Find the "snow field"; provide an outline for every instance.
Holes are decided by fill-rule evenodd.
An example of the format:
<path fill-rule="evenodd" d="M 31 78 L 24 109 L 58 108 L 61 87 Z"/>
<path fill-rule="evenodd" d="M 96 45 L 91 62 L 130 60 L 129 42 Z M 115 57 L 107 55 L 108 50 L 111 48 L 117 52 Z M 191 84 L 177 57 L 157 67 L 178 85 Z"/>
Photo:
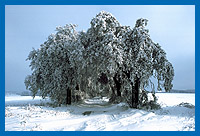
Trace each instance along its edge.
<path fill-rule="evenodd" d="M 13 98 L 6 97 L 5 118 L 5 130 L 8 131 L 195 131 L 195 94 L 182 94 L 158 93 L 158 102 L 161 104 L 162 108 L 158 110 L 148 110 L 130 109 L 127 105 L 123 103 L 117 104 L 111 104 L 107 103 L 107 99 L 98 99 L 98 98 L 87 100 L 83 103 L 79 104 L 74 104 L 70 106 L 63 106 L 54 108 L 44 104 L 50 101 L 48 100 L 40 100 L 39 96 L 36 100 L 29 99 L 25 96 L 19 98 L 12 96 Z M 16 102 L 19 100 L 19 103 Z"/>

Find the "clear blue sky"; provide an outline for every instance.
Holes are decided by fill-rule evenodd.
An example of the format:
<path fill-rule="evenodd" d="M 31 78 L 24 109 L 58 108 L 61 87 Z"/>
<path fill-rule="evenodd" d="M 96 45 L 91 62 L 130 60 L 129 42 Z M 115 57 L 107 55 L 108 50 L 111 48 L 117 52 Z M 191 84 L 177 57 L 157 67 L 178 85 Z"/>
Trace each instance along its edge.
<path fill-rule="evenodd" d="M 175 75 L 173 83 L 174 85 L 174 89 L 195 89 L 195 6 L 189 5 L 191 6 L 185 5 L 177 6 L 173 5 L 169 6 L 138 6 L 134 5 L 114 6 L 95 5 L 87 6 L 79 5 L 81 6 L 31 6 L 7 5 L 5 9 L 5 30 L 6 28 L 5 37 L 5 71 L 6 69 L 5 78 L 5 89 L 11 91 L 24 91 L 25 89 L 24 80 L 26 76 L 31 73 L 29 66 L 29 62 L 25 61 L 33 46 L 36 50 L 47 38 L 49 34 L 54 33 L 56 26 L 62 26 L 70 23 L 79 25 L 78 26 L 77 30 L 87 30 L 90 26 L 91 19 L 98 13 L 103 10 L 112 13 L 122 25 L 128 25 L 132 27 L 134 26 L 137 19 L 142 17 L 149 20 L 147 28 L 150 30 L 150 35 L 154 42 L 158 42 L 167 53 L 167 57 L 174 67 L 175 71 Z"/>

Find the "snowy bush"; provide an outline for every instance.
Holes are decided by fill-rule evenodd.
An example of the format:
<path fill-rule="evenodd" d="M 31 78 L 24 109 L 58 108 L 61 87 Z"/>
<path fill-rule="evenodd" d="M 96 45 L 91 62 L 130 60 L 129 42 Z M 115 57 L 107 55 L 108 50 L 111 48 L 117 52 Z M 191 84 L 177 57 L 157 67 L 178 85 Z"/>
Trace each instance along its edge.
<path fill-rule="evenodd" d="M 181 103 L 177 106 L 190 108 L 195 108 L 195 106 L 191 104 L 186 102 L 183 102 Z"/>

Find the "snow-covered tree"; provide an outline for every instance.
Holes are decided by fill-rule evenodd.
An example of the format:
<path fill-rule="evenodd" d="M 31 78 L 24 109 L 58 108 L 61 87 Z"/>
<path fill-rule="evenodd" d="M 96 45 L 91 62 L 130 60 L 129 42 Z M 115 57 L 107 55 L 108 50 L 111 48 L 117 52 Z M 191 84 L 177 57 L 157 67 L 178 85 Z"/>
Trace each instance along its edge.
<path fill-rule="evenodd" d="M 102 92 L 99 90 L 109 91 L 113 86 L 113 78 L 118 68 L 118 64 L 122 64 L 122 55 L 123 51 L 120 47 L 119 44 L 122 42 L 116 37 L 117 28 L 121 26 L 114 16 L 109 13 L 103 11 L 96 15 L 96 17 L 91 20 L 91 26 L 86 33 L 82 33 L 82 43 L 85 49 L 83 52 L 84 59 L 83 64 L 84 62 L 84 73 L 83 77 L 87 77 L 85 78 L 90 81 L 88 81 L 88 86 L 86 87 L 91 88 L 86 92 L 93 96 L 97 95 Z M 115 93 L 111 93 L 112 96 Z"/>
<path fill-rule="evenodd" d="M 27 89 L 31 90 L 33 92 L 33 96 L 35 96 L 35 94 L 39 92 L 42 96 L 44 99 L 47 95 L 48 96 L 53 100 L 54 100 L 59 104 L 65 103 L 70 104 L 71 102 L 71 95 L 72 95 L 71 91 L 74 90 L 76 83 L 76 74 L 75 69 L 76 71 L 76 67 L 75 65 L 71 66 L 72 61 L 70 61 L 71 56 L 69 55 L 72 55 L 71 51 L 77 43 L 77 39 L 78 35 L 76 31 L 75 30 L 75 25 L 67 25 L 63 27 L 57 27 L 56 29 L 57 33 L 55 34 L 51 34 L 45 42 L 41 45 L 39 49 L 31 51 L 27 59 L 31 61 L 31 62 L 30 66 L 33 72 L 32 75 L 27 76 L 25 80 L 25 84 Z"/>
<path fill-rule="evenodd" d="M 125 59 L 122 72 L 127 77 L 123 79 L 128 79 L 128 83 L 125 84 L 124 92 L 124 96 L 131 107 L 135 108 L 138 106 L 139 102 L 139 98 L 140 90 L 144 90 L 145 88 L 146 87 L 150 85 L 154 86 L 152 80 L 151 79 L 152 76 L 158 80 L 158 90 L 160 90 L 162 85 L 166 91 L 170 91 L 172 87 L 172 82 L 174 74 L 174 71 L 172 65 L 166 58 L 166 54 L 162 48 L 156 43 L 152 41 L 148 32 L 149 32 L 145 27 L 147 24 L 147 19 L 141 19 L 143 18 L 136 20 L 136 24 L 132 31 L 129 27 L 125 35 L 126 35 L 125 39 L 124 50 L 124 57 Z M 153 94 L 154 92 L 154 87 L 153 88 Z M 163 80 L 164 84 L 162 82 Z M 125 88 L 128 87 L 127 89 Z"/>
<path fill-rule="evenodd" d="M 151 81 L 152 77 L 156 78 L 158 81 L 158 90 L 163 88 L 167 91 L 171 90 L 174 71 L 171 63 L 167 60 L 165 51 L 161 47 L 159 44 L 153 42 L 150 37 L 149 32 L 145 27 L 147 24 L 147 19 L 137 19 L 134 29 L 129 26 L 122 26 L 112 14 L 102 11 L 93 18 L 90 23 L 91 27 L 85 32 L 75 32 L 75 25 L 67 25 L 56 29 L 56 33 L 49 36 L 46 42 L 44 42 L 38 50 L 33 49 L 30 53 L 27 60 L 31 61 L 30 67 L 33 71 L 32 74 L 26 77 L 25 82 L 26 87 L 33 92 L 33 97 L 39 91 L 43 98 L 44 97 L 48 96 L 59 104 L 65 103 L 69 104 L 76 99 L 98 96 L 105 96 L 110 97 L 110 101 L 124 100 L 133 108 L 137 108 L 138 105 L 148 100 L 145 88 L 152 85 L 152 93 L 156 101 L 153 81 Z"/>

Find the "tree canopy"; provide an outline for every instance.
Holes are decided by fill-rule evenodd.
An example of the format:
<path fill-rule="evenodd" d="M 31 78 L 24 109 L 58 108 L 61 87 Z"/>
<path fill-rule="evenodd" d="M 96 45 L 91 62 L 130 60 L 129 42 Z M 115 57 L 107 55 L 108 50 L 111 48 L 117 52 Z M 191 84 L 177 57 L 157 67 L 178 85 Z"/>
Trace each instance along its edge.
<path fill-rule="evenodd" d="M 172 88 L 172 82 L 174 75 L 174 70 L 172 64 L 167 60 L 165 52 L 158 43 L 154 43 L 150 37 L 149 30 L 145 28 L 147 24 L 148 20 L 142 18 L 137 20 L 135 25 L 132 29 L 130 26 L 122 26 L 112 14 L 102 11 L 93 18 L 90 23 L 91 27 L 85 32 L 83 31 L 79 32 L 75 31 L 76 25 L 71 24 L 56 28 L 56 33 L 50 35 L 46 41 L 41 45 L 39 49 L 33 49 L 30 53 L 27 59 L 30 63 L 32 74 L 27 76 L 25 80 L 26 88 L 32 92 L 34 97 L 39 92 L 43 98 L 49 97 L 57 103 L 60 104 L 70 104 L 73 102 L 96 96 L 105 96 L 109 97 L 111 102 L 126 101 L 132 108 L 136 108 L 147 99 L 145 88 L 152 85 L 152 92 L 154 97 L 154 83 L 151 81 L 152 77 L 156 78 L 158 82 L 158 90 L 164 89 L 169 92 Z"/>

